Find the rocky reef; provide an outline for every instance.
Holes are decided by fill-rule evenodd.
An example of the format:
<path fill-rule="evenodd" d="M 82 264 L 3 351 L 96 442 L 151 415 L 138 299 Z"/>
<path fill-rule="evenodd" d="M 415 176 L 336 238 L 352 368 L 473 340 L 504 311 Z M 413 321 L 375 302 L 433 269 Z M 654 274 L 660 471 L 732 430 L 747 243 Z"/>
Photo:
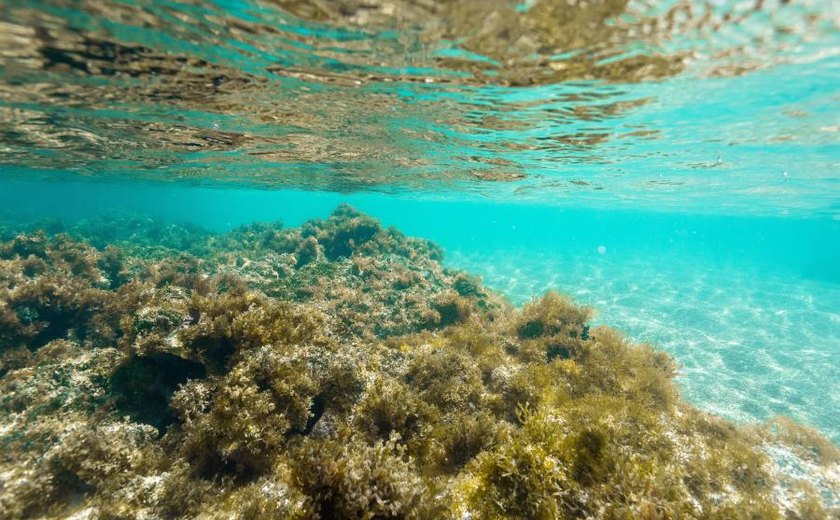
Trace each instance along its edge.
<path fill-rule="evenodd" d="M 739 427 L 705 413 L 682 400 L 673 381 L 678 369 L 671 357 L 646 345 L 634 345 L 612 328 L 590 326 L 591 311 L 552 291 L 517 310 L 470 275 L 442 267 L 442 251 L 431 242 L 407 237 L 344 205 L 329 218 L 286 229 L 278 224 L 248 226 L 223 235 L 135 220 L 10 234 L 0 246 L 0 518 L 379 518 L 712 518 L 813 519 L 838 517 L 840 450 L 815 432 L 782 418 L 759 426 Z"/>

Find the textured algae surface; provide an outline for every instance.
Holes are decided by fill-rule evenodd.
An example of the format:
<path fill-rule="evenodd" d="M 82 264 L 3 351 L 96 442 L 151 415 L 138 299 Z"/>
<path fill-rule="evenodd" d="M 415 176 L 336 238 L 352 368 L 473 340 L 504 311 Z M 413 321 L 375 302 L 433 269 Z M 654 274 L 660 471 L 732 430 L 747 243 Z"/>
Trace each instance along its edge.
<path fill-rule="evenodd" d="M 813 431 L 782 418 L 758 426 L 738 427 L 682 401 L 673 380 L 678 368 L 669 356 L 646 345 L 634 345 L 610 327 L 589 327 L 592 312 L 551 291 L 518 310 L 467 274 L 442 267 L 442 250 L 428 241 L 409 238 L 344 205 L 329 218 L 286 229 L 279 224 L 251 225 L 223 235 L 129 219 L 4 233 L 0 259 L 0 518 L 770 518 L 805 519 L 838 518 L 840 451 Z"/>

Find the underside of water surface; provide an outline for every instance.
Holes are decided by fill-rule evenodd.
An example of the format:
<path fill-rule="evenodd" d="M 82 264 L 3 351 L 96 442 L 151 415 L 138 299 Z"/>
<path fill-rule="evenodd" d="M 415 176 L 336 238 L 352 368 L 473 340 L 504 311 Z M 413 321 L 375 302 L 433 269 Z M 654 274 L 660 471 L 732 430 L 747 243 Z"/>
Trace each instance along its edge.
<path fill-rule="evenodd" d="M 0 0 L 0 518 L 837 518 L 840 507 L 840 3 L 829 0 L 683 1 L 613 0 L 166 0 Z"/>

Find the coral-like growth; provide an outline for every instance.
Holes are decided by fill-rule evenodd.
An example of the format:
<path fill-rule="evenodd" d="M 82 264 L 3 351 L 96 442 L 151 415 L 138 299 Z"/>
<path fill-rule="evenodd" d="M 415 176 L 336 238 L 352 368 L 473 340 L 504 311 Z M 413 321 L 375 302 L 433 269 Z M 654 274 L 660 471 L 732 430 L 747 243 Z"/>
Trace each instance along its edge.
<path fill-rule="evenodd" d="M 398 435 L 394 435 L 387 441 L 380 441 L 370 444 L 351 439 L 341 442 L 325 442 L 321 441 L 307 442 L 297 457 L 296 482 L 299 487 L 308 497 L 313 516 L 321 518 L 386 519 L 432 518 L 446 511 L 440 504 L 436 504 L 431 489 L 406 457 Z"/>
<path fill-rule="evenodd" d="M 741 428 L 701 412 L 681 400 L 673 381 L 677 366 L 666 354 L 632 343 L 608 327 L 589 327 L 592 312 L 551 291 L 517 311 L 471 276 L 441 267 L 442 251 L 427 241 L 411 239 L 344 205 L 328 218 L 292 228 L 260 223 L 220 235 L 145 222 L 89 223 L 62 230 L 69 234 L 23 233 L 0 245 L 0 517 L 293 518 L 820 518 L 837 513 L 839 450 L 816 433 L 781 418 L 761 427 Z"/>

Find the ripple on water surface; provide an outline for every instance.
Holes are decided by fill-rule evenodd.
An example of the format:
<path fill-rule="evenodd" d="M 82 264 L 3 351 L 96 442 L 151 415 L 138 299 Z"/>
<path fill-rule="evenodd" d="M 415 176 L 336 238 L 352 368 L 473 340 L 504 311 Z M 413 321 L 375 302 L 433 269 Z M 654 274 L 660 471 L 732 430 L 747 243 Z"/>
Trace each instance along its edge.
<path fill-rule="evenodd" d="M 840 163 L 838 154 L 840 7 L 832 0 L 739 2 L 531 1 L 416 2 L 407 0 L 319 1 L 131 2 L 6 1 L 0 7 L 0 162 L 3 176 L 50 177 L 75 175 L 347 190 L 407 191 L 446 189 L 476 191 L 496 198 L 705 209 L 767 214 L 816 212 L 837 215 L 832 178 Z"/>

